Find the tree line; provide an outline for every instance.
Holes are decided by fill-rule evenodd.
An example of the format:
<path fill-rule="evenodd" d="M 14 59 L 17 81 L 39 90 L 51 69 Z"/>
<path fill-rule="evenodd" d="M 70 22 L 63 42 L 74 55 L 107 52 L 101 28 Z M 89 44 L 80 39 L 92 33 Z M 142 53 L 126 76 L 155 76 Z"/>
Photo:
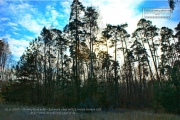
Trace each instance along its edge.
<path fill-rule="evenodd" d="M 54 28 L 43 28 L 39 37 L 35 38 L 29 45 L 15 67 L 14 65 L 11 71 L 15 71 L 16 78 L 10 81 L 9 84 L 2 88 L 2 93 L 5 101 L 10 102 L 24 104 L 32 104 L 59 107 L 68 107 L 93 108 L 100 107 L 104 109 L 115 108 L 142 108 L 147 107 L 154 108 L 154 110 L 163 109 L 169 112 L 180 113 L 180 35 L 180 22 L 175 29 L 177 32 L 175 35 L 169 27 L 157 28 L 152 22 L 143 18 L 138 21 L 136 30 L 130 35 L 126 30 L 129 24 L 123 24 L 115 25 L 107 24 L 105 28 L 100 29 L 98 25 L 98 20 L 99 14 L 94 7 L 85 7 L 77 0 L 73 0 L 71 7 L 71 11 L 68 24 L 61 30 Z"/>

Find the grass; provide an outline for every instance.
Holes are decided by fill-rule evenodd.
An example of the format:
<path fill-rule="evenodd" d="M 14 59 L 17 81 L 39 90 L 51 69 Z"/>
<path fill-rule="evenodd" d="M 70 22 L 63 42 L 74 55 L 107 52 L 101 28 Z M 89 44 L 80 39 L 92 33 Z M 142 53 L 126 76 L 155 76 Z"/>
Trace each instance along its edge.
<path fill-rule="evenodd" d="M 73 111 L 57 110 L 59 109 L 54 110 L 54 115 L 52 115 L 52 111 L 49 110 L 49 108 L 37 107 L 32 107 L 15 105 L 3 104 L 1 102 L 0 107 L 0 120 L 22 120 L 26 119 L 27 120 L 180 120 L 180 116 L 172 114 L 166 114 L 160 113 L 162 114 L 156 114 L 152 112 L 148 111 L 133 111 L 127 110 L 111 112 L 103 111 L 99 111 L 91 113 L 86 113 Z M 42 114 L 44 109 L 46 109 L 47 114 Z M 34 112 L 32 111 L 34 108 Z"/>

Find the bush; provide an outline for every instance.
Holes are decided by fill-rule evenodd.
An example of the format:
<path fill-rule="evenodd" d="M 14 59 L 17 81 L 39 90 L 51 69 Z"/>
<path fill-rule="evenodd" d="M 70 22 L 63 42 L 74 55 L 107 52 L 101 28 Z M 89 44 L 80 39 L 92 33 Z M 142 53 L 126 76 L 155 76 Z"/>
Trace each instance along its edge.
<path fill-rule="evenodd" d="M 175 86 L 169 81 L 164 81 L 162 82 L 156 82 L 154 86 L 154 99 L 153 104 L 154 104 L 153 106 L 155 111 L 156 111 L 161 107 L 159 106 L 163 106 L 166 111 L 169 112 L 177 112 L 178 108 L 178 103 L 179 105 L 177 93 L 178 92 Z"/>

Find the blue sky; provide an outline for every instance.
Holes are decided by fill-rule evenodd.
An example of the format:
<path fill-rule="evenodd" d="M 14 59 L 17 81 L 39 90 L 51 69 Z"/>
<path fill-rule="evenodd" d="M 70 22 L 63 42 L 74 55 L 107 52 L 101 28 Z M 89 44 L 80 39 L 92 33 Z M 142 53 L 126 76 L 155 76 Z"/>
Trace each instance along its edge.
<path fill-rule="evenodd" d="M 0 0 L 0 38 L 4 38 L 9 42 L 11 50 L 15 60 L 17 61 L 24 51 L 26 47 L 28 47 L 30 41 L 31 41 L 39 35 L 41 31 L 44 26 L 49 27 L 52 25 L 56 28 L 63 30 L 63 28 L 68 22 L 70 11 L 70 6 L 73 0 Z M 126 30 L 131 34 L 135 30 L 138 20 L 142 18 L 142 8 L 169 8 L 167 0 L 79 0 L 83 5 L 87 6 L 91 6 L 91 5 L 95 6 L 98 10 L 100 14 L 100 18 L 99 23 L 102 28 L 106 23 L 115 24 L 121 24 L 127 22 L 129 26 Z M 173 12 L 171 19 L 150 19 L 155 26 L 156 24 L 160 29 L 163 25 L 174 29 L 180 21 L 180 16 L 178 15 L 178 11 L 180 14 L 180 2 L 177 2 L 175 10 Z"/>

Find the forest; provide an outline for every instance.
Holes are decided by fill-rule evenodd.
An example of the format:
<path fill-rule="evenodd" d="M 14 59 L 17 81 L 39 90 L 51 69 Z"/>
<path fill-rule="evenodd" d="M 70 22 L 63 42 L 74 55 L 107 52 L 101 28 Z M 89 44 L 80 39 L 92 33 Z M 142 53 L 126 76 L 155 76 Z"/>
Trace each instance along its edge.
<path fill-rule="evenodd" d="M 39 105 L 66 108 L 102 108 L 103 110 L 107 110 L 115 108 L 134 108 L 132 109 L 150 108 L 157 112 L 162 109 L 167 112 L 180 114 L 180 22 L 177 26 L 174 31 L 167 27 L 157 28 L 151 21 L 144 18 L 137 21 L 137 27 L 131 35 L 126 30 L 128 23 L 125 23 L 117 25 L 107 24 L 105 28 L 101 29 L 98 25 L 99 21 L 99 14 L 96 8 L 92 6 L 88 7 L 84 7 L 78 0 L 74 0 L 71 5 L 71 11 L 68 24 L 62 30 L 52 27 L 48 28 L 44 27 L 39 36 L 29 43 L 29 47 L 27 47 L 17 64 L 12 67 L 10 71 L 13 75 L 7 77 L 9 83 L 1 87 L 1 95 L 4 102 L 25 105 Z M 10 51 L 1 48 L 5 48 L 10 49 L 7 47 L 1 47 L 9 44 L 0 40 L 0 64 L 1 72 L 4 68 L 6 56 Z M 7 51 L 6 55 L 3 51 Z"/>

